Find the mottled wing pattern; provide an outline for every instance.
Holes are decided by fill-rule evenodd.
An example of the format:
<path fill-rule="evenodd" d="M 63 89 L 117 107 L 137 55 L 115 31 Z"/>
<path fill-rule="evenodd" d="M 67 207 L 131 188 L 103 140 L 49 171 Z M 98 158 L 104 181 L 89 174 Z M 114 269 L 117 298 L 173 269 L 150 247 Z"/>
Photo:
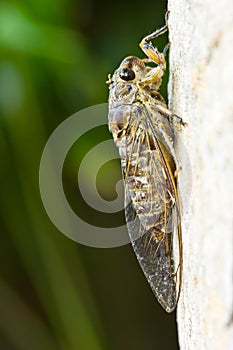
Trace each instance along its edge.
<path fill-rule="evenodd" d="M 181 231 L 175 181 L 172 172 L 172 163 L 166 159 L 166 153 L 161 142 L 153 127 L 153 122 L 148 112 L 145 108 L 136 108 L 132 106 L 130 120 L 125 139 L 125 156 L 122 160 L 122 168 L 125 182 L 126 220 L 130 238 L 138 260 L 144 273 L 150 284 L 158 300 L 168 313 L 173 311 L 177 303 L 177 289 L 179 295 L 179 287 L 181 283 L 181 261 L 175 264 L 173 259 L 174 243 L 181 251 Z"/>

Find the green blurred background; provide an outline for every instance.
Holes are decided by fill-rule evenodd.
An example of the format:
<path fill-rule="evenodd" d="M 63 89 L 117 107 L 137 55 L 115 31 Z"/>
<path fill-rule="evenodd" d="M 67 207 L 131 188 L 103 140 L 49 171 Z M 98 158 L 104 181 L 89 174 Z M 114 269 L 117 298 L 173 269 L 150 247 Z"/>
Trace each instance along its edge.
<path fill-rule="evenodd" d="M 69 116 L 81 109 L 99 103 L 107 102 L 108 88 L 105 83 L 108 73 L 112 73 L 124 57 L 131 54 L 143 57 L 137 45 L 142 37 L 164 24 L 166 1 L 107 1 L 41 0 L 26 0 L 22 2 L 4 0 L 0 4 L 0 116 L 1 184 L 0 309 L 0 350 L 26 350 L 123 349 L 178 349 L 174 313 L 169 315 L 164 312 L 155 299 L 140 269 L 130 245 L 112 249 L 99 249 L 83 246 L 70 240 L 58 231 L 50 221 L 43 207 L 39 191 L 38 174 L 41 155 L 48 138 L 56 127 Z M 89 222 L 93 223 L 93 211 L 82 203 L 76 180 L 78 164 L 87 151 L 103 140 L 111 138 L 106 126 L 91 131 L 81 137 L 74 146 L 65 163 L 63 181 L 66 194 L 75 210 Z M 98 178 L 99 191 L 108 201 L 115 198 L 115 183 L 121 176 L 119 161 L 112 161 L 103 168 Z M 125 216 L 121 213 L 114 218 L 116 225 L 123 222 Z M 109 218 L 101 214 L 98 220 L 108 226 Z M 160 39 L 158 45 L 161 49 L 167 40 L 166 36 Z M 161 92 L 166 96 L 166 78 Z"/>

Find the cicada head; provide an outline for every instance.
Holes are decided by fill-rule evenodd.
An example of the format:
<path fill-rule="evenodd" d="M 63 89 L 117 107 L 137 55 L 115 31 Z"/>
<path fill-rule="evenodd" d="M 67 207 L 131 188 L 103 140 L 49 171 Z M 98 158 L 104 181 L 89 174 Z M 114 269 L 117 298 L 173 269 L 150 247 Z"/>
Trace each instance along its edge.
<path fill-rule="evenodd" d="M 108 80 L 110 92 L 109 99 L 109 104 L 110 108 L 114 108 L 117 105 L 121 104 L 121 105 L 133 103 L 135 99 L 138 88 L 136 83 L 139 81 L 140 69 L 145 68 L 143 62 L 138 58 L 133 56 L 129 56 L 122 61 L 118 69 L 117 68 L 112 77 Z M 140 63 L 142 67 L 139 69 Z"/>
<path fill-rule="evenodd" d="M 163 71 L 154 66 L 150 66 L 145 63 L 149 63 L 144 60 L 134 56 L 127 56 L 121 63 L 118 69 L 114 73 L 112 77 L 110 77 L 108 82 L 110 91 L 109 100 L 109 107 L 113 108 L 118 105 L 131 104 L 143 98 L 148 95 L 148 93 L 157 91 L 161 83 L 161 79 Z"/>

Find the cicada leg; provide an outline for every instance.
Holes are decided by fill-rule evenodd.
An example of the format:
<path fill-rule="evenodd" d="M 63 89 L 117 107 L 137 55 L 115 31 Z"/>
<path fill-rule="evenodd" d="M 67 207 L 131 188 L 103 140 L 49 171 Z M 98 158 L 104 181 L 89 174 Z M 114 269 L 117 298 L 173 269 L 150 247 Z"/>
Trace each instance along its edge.
<path fill-rule="evenodd" d="M 153 62 L 157 64 L 157 67 L 151 69 L 148 73 L 145 78 L 142 82 L 142 86 L 143 85 L 149 84 L 154 82 L 162 77 L 166 69 L 166 63 L 165 56 L 166 52 L 169 47 L 169 44 L 165 46 L 165 47 L 162 53 L 160 53 L 156 47 L 154 47 L 150 41 L 151 40 L 161 35 L 167 31 L 168 29 L 168 12 L 167 12 L 165 17 L 166 23 L 163 27 L 159 29 L 142 39 L 142 40 L 139 45 L 142 50 L 146 55 L 149 58 L 142 60 L 145 62 Z"/>
<path fill-rule="evenodd" d="M 157 103 L 156 101 L 156 107 L 162 114 L 168 118 L 170 122 L 172 122 L 179 130 L 181 127 L 182 126 L 187 126 L 187 123 L 183 121 L 183 119 L 177 115 L 172 111 L 167 108 L 162 102 L 161 104 L 159 100 Z"/>

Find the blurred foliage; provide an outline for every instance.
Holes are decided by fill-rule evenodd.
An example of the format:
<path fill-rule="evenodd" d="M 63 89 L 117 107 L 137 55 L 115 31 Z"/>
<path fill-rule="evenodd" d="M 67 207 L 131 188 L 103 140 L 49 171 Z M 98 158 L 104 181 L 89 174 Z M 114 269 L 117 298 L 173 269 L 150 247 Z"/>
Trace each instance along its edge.
<path fill-rule="evenodd" d="M 47 139 L 54 129 L 71 114 L 85 107 L 107 101 L 108 89 L 105 83 L 108 73 L 112 72 L 124 57 L 130 54 L 142 56 L 137 44 L 141 38 L 163 24 L 166 7 L 166 1 L 132 1 L 103 2 L 64 0 L 38 1 L 26 0 L 24 1 L 1 1 L 0 6 L 0 145 L 2 165 L 1 170 L 1 238 L 0 257 L 1 261 L 0 294 L 0 349 L 34 350 L 119 349 L 177 349 L 177 344 L 174 315 L 166 315 L 157 303 L 137 263 L 130 246 L 104 250 L 81 246 L 62 235 L 51 223 L 43 207 L 39 194 L 38 173 L 41 155 Z M 93 214 L 79 204 L 75 191 L 77 166 L 74 159 L 85 153 L 95 144 L 111 137 L 105 127 L 79 140 L 78 149 L 67 163 L 64 179 L 67 194 L 74 205 L 91 222 Z M 115 190 L 113 181 L 120 179 L 119 163 L 114 162 L 100 173 L 100 192 L 110 199 Z M 167 40 L 165 35 L 159 42 L 162 48 Z M 161 92 L 166 95 L 166 80 Z M 123 214 L 115 219 L 123 220 Z"/>

